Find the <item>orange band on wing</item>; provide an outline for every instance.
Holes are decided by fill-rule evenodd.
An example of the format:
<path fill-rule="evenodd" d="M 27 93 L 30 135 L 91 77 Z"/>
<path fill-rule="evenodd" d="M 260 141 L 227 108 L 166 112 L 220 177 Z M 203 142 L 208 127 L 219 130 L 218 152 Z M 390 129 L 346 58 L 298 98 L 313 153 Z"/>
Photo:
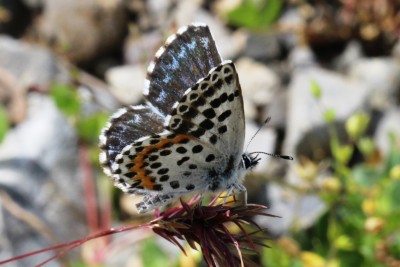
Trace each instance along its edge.
<path fill-rule="evenodd" d="M 131 161 L 134 163 L 134 166 L 128 170 L 131 172 L 135 172 L 136 174 L 133 179 L 136 181 L 140 180 L 142 182 L 136 186 L 142 186 L 147 189 L 152 190 L 155 183 L 151 179 L 155 177 L 149 175 L 150 170 L 143 166 L 145 162 L 145 157 L 149 157 L 151 153 L 157 152 L 165 147 L 168 143 L 178 144 L 183 142 L 189 139 L 193 139 L 193 137 L 184 134 L 180 134 L 175 137 L 170 139 L 166 138 L 161 140 L 157 144 L 146 146 L 142 151 L 137 153 L 135 158 Z"/>

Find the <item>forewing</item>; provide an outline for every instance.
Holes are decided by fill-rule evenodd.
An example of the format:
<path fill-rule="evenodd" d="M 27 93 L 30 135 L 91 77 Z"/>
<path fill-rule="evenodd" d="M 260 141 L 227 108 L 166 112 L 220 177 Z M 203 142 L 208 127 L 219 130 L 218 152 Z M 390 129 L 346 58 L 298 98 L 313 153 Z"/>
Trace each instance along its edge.
<path fill-rule="evenodd" d="M 181 28 L 177 33 L 169 37 L 164 46 L 159 49 L 154 59 L 150 64 L 148 68 L 144 92 L 145 97 L 151 105 L 158 109 L 160 113 L 166 116 L 171 112 L 173 104 L 179 100 L 187 89 L 195 85 L 198 80 L 206 76 L 210 70 L 221 63 L 221 58 L 217 50 L 215 43 L 209 30 L 208 26 L 197 24 Z"/>
<path fill-rule="evenodd" d="M 234 64 L 230 61 L 224 61 L 221 65 L 211 70 L 209 74 L 205 78 L 201 80 L 193 87 L 186 91 L 182 99 L 175 104 L 170 116 L 167 117 L 166 124 L 168 124 L 167 129 L 176 133 L 185 133 L 198 139 L 203 143 L 213 148 L 215 152 L 224 157 L 227 162 L 232 156 L 235 157 L 235 164 L 239 162 L 243 149 L 245 126 L 242 94 L 236 70 Z"/>

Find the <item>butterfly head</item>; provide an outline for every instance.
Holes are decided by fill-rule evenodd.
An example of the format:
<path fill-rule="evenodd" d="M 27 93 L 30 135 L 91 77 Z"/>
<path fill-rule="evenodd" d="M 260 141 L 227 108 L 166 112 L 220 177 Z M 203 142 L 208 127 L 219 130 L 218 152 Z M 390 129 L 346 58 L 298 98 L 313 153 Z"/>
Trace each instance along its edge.
<path fill-rule="evenodd" d="M 253 168 L 259 163 L 260 159 L 257 153 L 256 156 L 253 156 L 249 153 L 244 153 L 242 156 L 242 165 L 245 170 L 248 170 Z"/>

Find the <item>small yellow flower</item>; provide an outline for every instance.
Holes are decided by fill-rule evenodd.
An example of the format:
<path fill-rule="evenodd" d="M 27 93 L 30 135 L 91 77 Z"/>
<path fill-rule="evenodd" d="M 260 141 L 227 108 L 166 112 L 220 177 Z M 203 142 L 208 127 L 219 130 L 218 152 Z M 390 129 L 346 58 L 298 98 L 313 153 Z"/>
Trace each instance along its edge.
<path fill-rule="evenodd" d="M 382 218 L 376 217 L 369 217 L 365 222 L 364 227 L 367 232 L 373 234 L 380 232 L 384 227 L 385 226 L 385 222 Z"/>
<path fill-rule="evenodd" d="M 338 261 L 336 260 L 327 261 L 319 255 L 311 252 L 309 252 L 305 251 L 307 252 L 302 252 L 300 257 L 304 267 L 339 267 L 340 265 Z"/>
<path fill-rule="evenodd" d="M 299 246 L 297 242 L 291 238 L 286 236 L 282 236 L 284 237 L 279 238 L 277 242 L 278 242 L 279 247 L 283 249 L 287 254 L 293 257 L 298 255 L 300 251 L 300 250 Z"/>
<path fill-rule="evenodd" d="M 353 250 L 354 248 L 354 243 L 352 242 L 352 238 L 346 235 L 340 235 L 339 237 L 335 239 L 334 243 L 336 247 L 337 248 L 343 250 Z"/>
<path fill-rule="evenodd" d="M 306 181 L 314 181 L 316 177 L 318 172 L 318 168 L 316 164 L 310 160 L 308 159 L 302 159 L 301 162 L 301 164 L 296 166 L 296 170 L 298 174 L 300 177 L 301 178 Z"/>
<path fill-rule="evenodd" d="M 341 187 L 341 184 L 338 178 L 333 176 L 332 177 L 328 177 L 323 180 L 321 184 L 321 188 L 326 192 L 328 193 L 332 193 L 336 194 L 340 191 Z"/>
<path fill-rule="evenodd" d="M 348 145 L 340 145 L 342 146 L 338 146 L 334 152 L 335 157 L 337 160 L 343 164 L 347 164 L 353 154 L 354 149 L 352 146 Z"/>
<path fill-rule="evenodd" d="M 352 115 L 346 122 L 345 127 L 347 132 L 351 138 L 356 139 L 360 137 L 365 131 L 369 123 L 370 118 L 367 114 L 363 113 L 357 113 L 359 114 Z"/>
<path fill-rule="evenodd" d="M 201 249 L 199 245 L 197 244 L 195 244 L 195 246 L 197 250 L 193 249 L 188 245 L 185 246 L 186 255 L 183 253 L 182 252 L 179 258 L 180 266 L 190 267 L 194 267 L 198 266 L 198 265 L 201 260 Z"/>
<path fill-rule="evenodd" d="M 310 252 L 305 251 L 307 252 L 301 252 L 301 260 L 303 264 L 304 267 L 322 267 L 326 266 L 326 262 L 325 261 L 322 257 L 317 254 Z"/>
<path fill-rule="evenodd" d="M 370 198 L 368 198 L 364 200 L 362 204 L 362 209 L 365 215 L 370 216 L 374 214 L 376 210 L 376 205 L 377 207 L 375 200 Z"/>
<path fill-rule="evenodd" d="M 390 172 L 389 177 L 394 180 L 400 180 L 400 165 L 395 165 L 395 166 L 391 168 Z"/>
<path fill-rule="evenodd" d="M 320 99 L 321 95 L 321 88 L 319 84 L 314 80 L 313 79 L 310 83 L 310 87 L 312 95 L 317 99 Z"/>
<path fill-rule="evenodd" d="M 358 147 L 363 154 L 363 155 L 368 157 L 372 155 L 374 155 L 373 154 L 375 150 L 375 146 L 374 142 L 371 138 L 367 137 L 363 137 L 365 138 L 360 138 L 358 142 L 357 143 Z"/>

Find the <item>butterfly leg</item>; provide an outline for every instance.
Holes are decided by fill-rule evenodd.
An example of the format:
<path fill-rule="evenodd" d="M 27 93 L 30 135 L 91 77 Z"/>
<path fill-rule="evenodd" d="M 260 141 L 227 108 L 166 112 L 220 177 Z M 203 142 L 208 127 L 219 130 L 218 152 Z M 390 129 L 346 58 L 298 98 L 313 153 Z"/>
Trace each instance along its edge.
<path fill-rule="evenodd" d="M 247 191 L 246 187 L 241 184 L 236 184 L 236 188 L 238 193 L 242 193 L 243 192 L 244 196 L 243 194 L 244 204 L 247 205 Z"/>
<path fill-rule="evenodd" d="M 226 196 L 224 197 L 225 199 L 224 205 L 226 202 L 227 198 L 231 195 L 237 195 L 243 192 L 244 194 L 244 204 L 247 204 L 247 191 L 246 187 L 241 184 L 233 184 L 228 188 Z"/>
<path fill-rule="evenodd" d="M 139 213 L 144 213 L 149 211 L 157 207 L 162 206 L 174 200 L 177 197 L 173 194 L 145 194 L 143 198 L 140 202 L 136 204 L 137 209 Z"/>

